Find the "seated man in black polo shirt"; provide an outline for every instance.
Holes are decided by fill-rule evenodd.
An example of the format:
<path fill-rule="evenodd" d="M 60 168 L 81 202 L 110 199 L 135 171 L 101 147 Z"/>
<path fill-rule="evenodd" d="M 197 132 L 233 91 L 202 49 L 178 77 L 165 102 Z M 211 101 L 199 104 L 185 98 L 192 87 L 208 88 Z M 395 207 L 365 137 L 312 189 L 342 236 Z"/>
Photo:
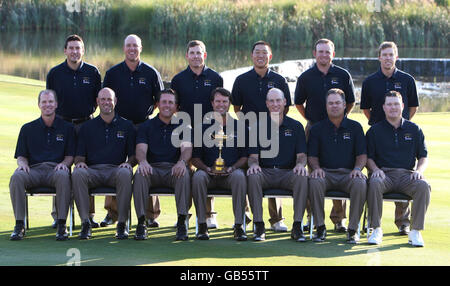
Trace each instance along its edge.
<path fill-rule="evenodd" d="M 415 80 L 411 75 L 400 70 L 395 66 L 398 59 L 398 48 L 394 42 L 382 42 L 378 50 L 378 59 L 380 63 L 380 67 L 378 71 L 368 76 L 362 83 L 361 96 L 361 102 L 360 107 L 363 112 L 369 121 L 369 125 L 373 125 L 385 119 L 385 115 L 383 110 L 384 96 L 389 91 L 394 90 L 398 92 L 402 95 L 402 100 L 406 108 L 403 109 L 402 117 L 411 121 L 416 112 L 419 104 Z M 410 223 L 409 216 L 410 214 L 409 203 L 396 202 L 395 215 L 395 222 L 401 235 L 407 235 L 410 230 Z"/>
<path fill-rule="evenodd" d="M 171 123 L 174 114 L 177 110 L 178 100 L 175 91 L 169 89 L 165 89 L 158 94 L 156 100 L 156 105 L 159 109 L 158 115 L 139 126 L 136 142 L 136 157 L 139 163 L 137 170 L 134 177 L 133 192 L 136 213 L 138 220 L 135 237 L 136 240 L 142 240 L 147 239 L 147 229 L 145 223 L 145 216 L 149 198 L 149 191 L 151 187 L 170 187 L 174 189 L 176 205 L 178 215 L 176 240 L 188 240 L 187 229 L 185 223 L 191 198 L 190 187 L 190 172 L 187 167 L 187 163 L 190 159 L 192 154 L 192 149 L 191 138 L 186 138 L 185 132 L 178 134 L 183 136 L 179 146 L 173 144 L 173 137 L 177 137 L 174 132 L 182 124 L 178 124 Z"/>
<path fill-rule="evenodd" d="M 204 140 L 214 140 L 214 145 L 210 147 L 202 140 L 202 146 L 193 148 L 192 163 L 197 169 L 192 178 L 192 193 L 195 205 L 199 225 L 197 238 L 201 240 L 205 240 L 209 239 L 206 221 L 206 213 L 207 189 L 216 187 L 221 188 L 231 189 L 234 215 L 235 219 L 234 232 L 234 236 L 236 240 L 241 241 L 248 239 L 242 227 L 245 210 L 245 203 L 247 191 L 247 185 L 245 173 L 242 168 L 246 166 L 247 160 L 247 150 L 245 147 L 246 134 L 238 134 L 238 123 L 228 113 L 230 105 L 230 92 L 223 88 L 217 88 L 212 92 L 211 103 L 214 113 L 210 124 L 204 124 L 202 133 Z M 223 148 L 221 149 L 220 158 L 223 158 L 223 169 L 221 174 L 215 167 L 216 160 L 219 158 L 219 149 L 218 144 L 222 144 Z M 215 134 L 221 136 L 220 129 L 228 137 L 224 139 L 215 138 Z M 238 142 L 239 138 L 244 142 Z M 227 126 L 231 129 L 227 131 Z"/>
<path fill-rule="evenodd" d="M 381 221 L 383 201 L 383 194 L 394 190 L 408 195 L 413 198 L 412 211 L 412 229 L 409 234 L 409 243 L 415 246 L 424 247 L 424 242 L 420 232 L 424 227 L 425 216 L 430 200 L 431 189 L 423 174 L 427 164 L 427 150 L 423 132 L 417 125 L 403 118 L 402 113 L 404 106 L 401 94 L 396 91 L 386 92 L 383 107 L 386 118 L 372 126 L 367 133 L 368 151 L 368 168 L 371 173 L 368 190 L 367 198 L 369 210 L 369 227 L 375 228 L 367 241 L 371 244 L 381 244 L 383 235 L 381 227 Z"/>
<path fill-rule="evenodd" d="M 366 198 L 366 177 L 361 171 L 366 164 L 367 158 L 365 137 L 362 127 L 358 122 L 348 119 L 345 115 L 346 102 L 344 92 L 336 87 L 328 91 L 326 97 L 327 118 L 313 125 L 310 131 L 308 142 L 308 163 L 312 170 L 310 175 L 309 184 L 310 197 L 314 218 L 314 222 L 317 227 L 317 233 L 313 240 L 320 242 L 324 241 L 326 237 L 326 229 L 324 221 L 324 201 L 326 190 L 337 188 L 350 194 L 350 210 L 347 242 L 354 244 L 360 241 L 357 231 Z"/>
<path fill-rule="evenodd" d="M 18 167 L 12 176 L 10 182 L 10 194 L 16 220 L 16 224 L 13 232 L 11 236 L 11 240 L 21 240 L 25 234 L 24 222 L 25 216 L 25 189 L 41 186 L 47 186 L 56 188 L 57 216 L 57 229 L 56 240 L 65 240 L 69 238 L 66 229 L 66 220 L 68 212 L 71 195 L 70 182 L 70 167 L 72 164 L 75 153 L 75 133 L 73 125 L 55 116 L 55 111 L 57 107 L 57 98 L 55 92 L 51 90 L 44 90 L 39 93 L 38 101 L 38 105 L 41 111 L 41 117 L 24 125 L 21 129 L 19 135 L 15 153 L 15 157 L 17 160 Z"/>
<path fill-rule="evenodd" d="M 98 93 L 97 102 L 101 114 L 94 119 L 86 122 L 81 128 L 78 135 L 77 150 L 75 160 L 75 167 L 72 176 L 72 187 L 76 204 L 82 221 L 82 228 L 79 235 L 79 239 L 89 239 L 91 235 L 91 226 L 88 215 L 89 203 L 89 189 L 101 186 L 115 187 L 118 206 L 118 218 L 117 231 L 115 237 L 119 239 L 125 239 L 129 237 L 125 226 L 130 206 L 132 191 L 132 169 L 135 164 L 135 131 L 132 123 L 116 114 L 114 108 L 117 102 L 114 91 L 109 88 L 104 88 Z"/>
<path fill-rule="evenodd" d="M 275 88 L 268 90 L 266 102 L 269 112 L 267 122 L 259 121 L 259 124 L 266 124 L 268 137 L 271 143 L 269 148 L 256 147 L 250 146 L 248 163 L 249 167 L 247 172 L 248 176 L 248 194 L 252 211 L 255 226 L 254 241 L 260 241 L 265 240 L 265 228 L 263 218 L 262 199 L 263 201 L 263 189 L 268 188 L 284 188 L 292 191 L 294 204 L 294 222 L 292 227 L 291 236 L 295 241 L 306 241 L 301 227 L 301 223 L 305 209 L 308 192 L 308 185 L 307 170 L 305 169 L 306 161 L 306 143 L 304 130 L 301 123 L 291 118 L 284 115 L 284 110 L 286 103 L 282 90 Z M 278 138 L 273 138 L 272 132 L 278 133 Z M 278 141 L 278 150 L 275 149 L 276 141 Z M 258 138 L 260 146 L 262 138 Z M 272 130 L 274 125 L 275 130 Z"/>

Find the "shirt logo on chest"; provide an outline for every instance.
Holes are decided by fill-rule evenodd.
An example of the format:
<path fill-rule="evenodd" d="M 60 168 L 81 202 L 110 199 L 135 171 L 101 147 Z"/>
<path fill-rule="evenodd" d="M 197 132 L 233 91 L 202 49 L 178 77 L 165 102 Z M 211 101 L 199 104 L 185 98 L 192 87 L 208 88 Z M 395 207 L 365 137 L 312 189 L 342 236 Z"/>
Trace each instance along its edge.
<path fill-rule="evenodd" d="M 62 134 L 57 134 L 56 137 L 56 141 L 58 141 L 63 142 L 64 140 L 64 135 Z"/>
<path fill-rule="evenodd" d="M 123 131 L 117 131 L 116 137 L 121 139 L 125 138 L 125 132 Z"/>
<path fill-rule="evenodd" d="M 339 78 L 335 77 L 331 78 L 331 84 L 334 85 L 338 85 L 339 83 Z"/>
<path fill-rule="evenodd" d="M 402 87 L 401 86 L 401 82 L 398 82 L 394 83 L 394 88 L 397 89 L 401 89 Z"/>
<path fill-rule="evenodd" d="M 413 135 L 409 133 L 405 133 L 404 136 L 404 140 L 407 141 L 412 141 L 413 140 L 412 136 Z"/>
<path fill-rule="evenodd" d="M 205 81 L 204 79 L 204 86 L 206 87 L 207 86 L 211 86 L 211 80 L 206 79 Z"/>
<path fill-rule="evenodd" d="M 350 133 L 346 132 L 348 133 L 343 133 L 343 140 L 351 140 L 351 133 Z"/>
<path fill-rule="evenodd" d="M 88 77 L 83 77 L 82 79 L 82 83 L 85 84 L 90 84 L 90 78 Z"/>
<path fill-rule="evenodd" d="M 284 136 L 286 137 L 291 136 L 293 136 L 293 130 L 289 129 L 286 129 L 284 132 Z"/>
<path fill-rule="evenodd" d="M 270 89 L 275 87 L 275 83 L 270 81 L 269 81 L 267 85 L 268 88 Z"/>
<path fill-rule="evenodd" d="M 138 82 L 140 85 L 145 85 L 146 83 L 146 78 L 140 78 L 139 77 Z"/>

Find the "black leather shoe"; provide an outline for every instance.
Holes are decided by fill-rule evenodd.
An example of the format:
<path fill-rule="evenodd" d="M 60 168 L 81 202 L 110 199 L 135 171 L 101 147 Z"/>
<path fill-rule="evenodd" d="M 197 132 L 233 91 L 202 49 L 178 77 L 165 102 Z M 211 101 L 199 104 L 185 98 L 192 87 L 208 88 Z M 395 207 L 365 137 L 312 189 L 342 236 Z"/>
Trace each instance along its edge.
<path fill-rule="evenodd" d="M 17 240 L 22 240 L 25 235 L 25 229 L 23 224 L 17 224 L 14 228 L 13 232 L 10 237 L 10 240 L 16 241 Z"/>
<path fill-rule="evenodd" d="M 292 227 L 291 234 L 291 238 L 295 240 L 295 241 L 304 242 L 306 241 L 306 238 L 303 233 L 301 225 L 301 222 L 294 222 Z"/>
<path fill-rule="evenodd" d="M 106 227 L 115 223 L 115 222 L 109 214 L 107 214 L 100 224 L 101 227 Z"/>
<path fill-rule="evenodd" d="M 316 234 L 313 238 L 313 241 L 316 242 L 321 242 L 325 241 L 326 237 L 326 229 L 325 225 L 322 225 L 317 228 Z"/>
<path fill-rule="evenodd" d="M 347 232 L 347 228 L 345 227 L 346 226 L 341 223 L 343 222 L 339 222 L 335 224 L 334 229 L 336 231 L 339 233 L 343 233 Z"/>
<path fill-rule="evenodd" d="M 410 226 L 405 225 L 401 225 L 401 227 L 399 229 L 399 234 L 402 235 L 408 235 L 410 231 Z"/>
<path fill-rule="evenodd" d="M 198 232 L 196 236 L 196 239 L 201 240 L 209 240 L 209 234 L 207 229 L 207 225 L 206 223 L 202 223 L 198 225 Z"/>
<path fill-rule="evenodd" d="M 119 222 L 117 225 L 115 237 L 116 238 L 120 240 L 128 239 L 129 234 L 128 233 L 126 229 L 126 227 L 125 222 Z"/>
<path fill-rule="evenodd" d="M 57 229 L 57 224 L 58 226 L 57 220 L 54 220 L 51 226 L 53 229 Z"/>
<path fill-rule="evenodd" d="M 90 224 L 91 224 L 91 228 L 99 228 L 100 226 L 100 224 L 95 221 L 94 222 L 94 218 L 93 216 L 89 218 Z"/>
<path fill-rule="evenodd" d="M 91 230 L 91 226 L 90 222 L 87 221 L 82 223 L 82 228 L 78 237 L 79 239 L 84 240 L 90 239 L 92 237 Z"/>
<path fill-rule="evenodd" d="M 69 239 L 67 230 L 66 225 L 67 224 L 58 224 L 57 227 L 56 240 L 59 241 L 64 241 Z"/>
<path fill-rule="evenodd" d="M 159 227 L 160 226 L 159 222 L 155 219 L 150 218 L 150 220 L 149 218 L 147 222 L 148 226 L 148 227 L 155 228 Z"/>
<path fill-rule="evenodd" d="M 246 241 L 247 239 L 247 237 L 241 224 L 235 224 L 234 229 L 234 239 L 238 241 Z"/>
<path fill-rule="evenodd" d="M 188 238 L 186 226 L 186 215 L 179 215 L 178 218 L 177 224 L 176 241 L 184 241 L 188 240 Z"/>
<path fill-rule="evenodd" d="M 357 244 L 359 242 L 360 238 L 355 230 L 349 229 L 348 228 L 347 238 L 346 242 L 349 244 Z"/>
<path fill-rule="evenodd" d="M 144 223 L 136 225 L 136 229 L 134 239 L 137 240 L 146 240 L 148 237 L 147 227 Z"/>
<path fill-rule="evenodd" d="M 253 239 L 255 240 L 253 241 L 264 241 L 265 239 L 265 229 L 264 222 L 254 222 L 255 226 L 255 230 Z"/>

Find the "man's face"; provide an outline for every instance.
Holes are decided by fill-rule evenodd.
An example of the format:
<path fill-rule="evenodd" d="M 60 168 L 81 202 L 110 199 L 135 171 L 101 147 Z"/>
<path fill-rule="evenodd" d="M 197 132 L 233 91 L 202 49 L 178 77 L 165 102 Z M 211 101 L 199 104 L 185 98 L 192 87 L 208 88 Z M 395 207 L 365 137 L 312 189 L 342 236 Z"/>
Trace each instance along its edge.
<path fill-rule="evenodd" d="M 225 116 L 228 111 L 230 106 L 230 102 L 229 97 L 224 96 L 219 93 L 216 93 L 214 97 L 214 99 L 211 103 L 214 111 L 219 113 L 221 116 Z"/>
<path fill-rule="evenodd" d="M 40 110 L 41 110 L 41 115 L 44 116 L 50 116 L 54 114 L 57 107 L 57 103 L 52 93 L 45 93 L 41 95 L 40 100 L 38 105 Z"/>
<path fill-rule="evenodd" d="M 254 67 L 259 68 L 267 68 L 271 59 L 272 59 L 272 54 L 269 47 L 267 45 L 259 44 L 261 45 L 256 45 L 252 53 L 252 58 Z"/>
<path fill-rule="evenodd" d="M 101 115 L 102 114 L 107 115 L 111 114 L 114 110 L 115 106 L 117 102 L 117 98 L 115 96 L 111 91 L 104 89 L 99 92 L 97 99 L 97 104 L 99 107 Z"/>
<path fill-rule="evenodd" d="M 65 54 L 68 61 L 75 64 L 80 63 L 84 54 L 84 45 L 79 41 L 68 41 L 67 46 L 64 50 L 64 54 Z"/>
<path fill-rule="evenodd" d="M 393 48 L 386 48 L 380 51 L 379 59 L 380 63 L 382 69 L 386 70 L 390 70 L 395 68 L 395 64 L 398 58 L 398 56 Z"/>
<path fill-rule="evenodd" d="M 326 106 L 327 113 L 330 119 L 331 118 L 338 118 L 344 115 L 345 109 L 346 107 L 344 102 L 339 94 L 330 94 L 327 99 Z"/>
<path fill-rule="evenodd" d="M 203 51 L 202 47 L 200 45 L 196 45 L 198 46 L 190 47 L 187 53 L 186 54 L 186 58 L 190 67 L 193 68 L 201 68 L 204 66 L 207 55 L 206 51 Z"/>
<path fill-rule="evenodd" d="M 266 105 L 270 113 L 271 112 L 278 113 L 282 113 L 284 112 L 284 108 L 286 104 L 286 100 L 282 92 L 278 90 L 269 90 L 266 100 Z"/>
<path fill-rule="evenodd" d="M 316 46 L 316 48 L 313 52 L 313 56 L 315 57 L 317 65 L 324 66 L 330 65 L 335 55 L 335 52 L 333 48 L 330 44 L 325 43 L 321 43 Z"/>
<path fill-rule="evenodd" d="M 163 94 L 165 93 L 161 94 L 159 102 L 158 101 L 156 105 L 159 109 L 160 116 L 164 118 L 171 118 L 173 114 L 177 111 L 177 105 L 175 101 L 175 96 L 172 94 Z"/>
<path fill-rule="evenodd" d="M 393 120 L 398 119 L 402 117 L 402 113 L 404 106 L 404 105 L 401 99 L 397 97 L 386 97 L 385 102 L 383 105 L 383 109 L 385 113 L 387 119 L 389 119 Z"/>
<path fill-rule="evenodd" d="M 140 59 L 140 54 L 142 51 L 142 47 L 141 40 L 138 38 L 134 36 L 128 36 L 125 40 L 123 49 L 125 56 L 126 60 L 127 60 L 131 62 L 138 62 Z"/>

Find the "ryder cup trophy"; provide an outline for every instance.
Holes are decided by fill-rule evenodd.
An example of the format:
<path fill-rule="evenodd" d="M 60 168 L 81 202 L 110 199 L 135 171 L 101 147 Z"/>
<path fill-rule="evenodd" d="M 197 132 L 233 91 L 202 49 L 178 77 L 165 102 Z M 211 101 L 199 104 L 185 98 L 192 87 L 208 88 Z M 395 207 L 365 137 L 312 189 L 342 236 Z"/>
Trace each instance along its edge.
<path fill-rule="evenodd" d="M 223 141 L 227 139 L 227 135 L 224 134 L 222 126 L 218 133 L 214 135 L 214 139 L 217 140 L 218 144 L 219 152 L 219 156 L 216 160 L 212 169 L 212 172 L 217 175 L 222 175 L 226 174 L 226 172 L 223 158 L 221 157 L 221 153 L 223 145 Z"/>

